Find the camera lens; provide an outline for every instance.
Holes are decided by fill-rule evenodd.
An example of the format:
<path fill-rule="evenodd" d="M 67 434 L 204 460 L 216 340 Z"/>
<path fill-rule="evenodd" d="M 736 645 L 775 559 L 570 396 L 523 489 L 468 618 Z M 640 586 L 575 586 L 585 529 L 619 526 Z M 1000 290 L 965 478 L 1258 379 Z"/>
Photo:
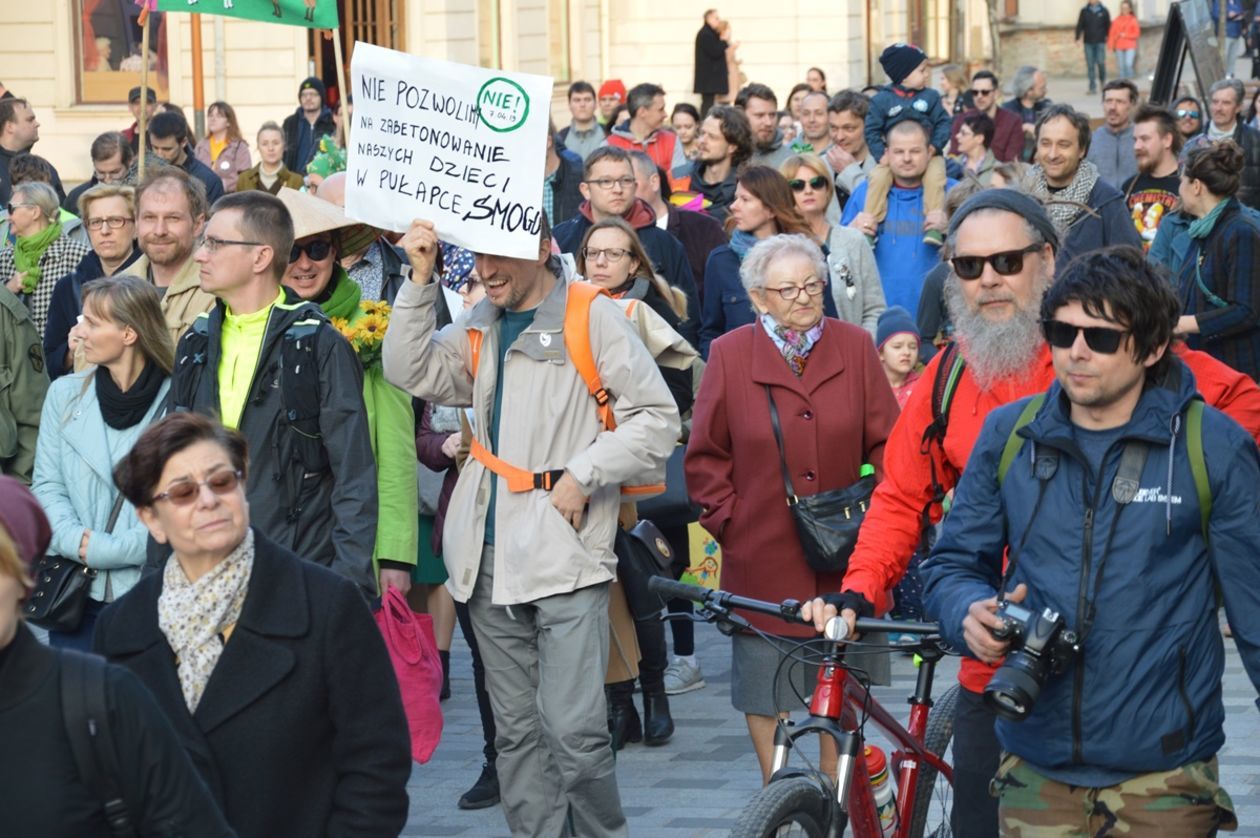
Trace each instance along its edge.
<path fill-rule="evenodd" d="M 1044 660 L 1021 652 L 1010 656 L 994 675 L 984 692 L 984 701 L 991 710 L 1008 720 L 1021 721 L 1031 713 L 1047 674 Z"/>

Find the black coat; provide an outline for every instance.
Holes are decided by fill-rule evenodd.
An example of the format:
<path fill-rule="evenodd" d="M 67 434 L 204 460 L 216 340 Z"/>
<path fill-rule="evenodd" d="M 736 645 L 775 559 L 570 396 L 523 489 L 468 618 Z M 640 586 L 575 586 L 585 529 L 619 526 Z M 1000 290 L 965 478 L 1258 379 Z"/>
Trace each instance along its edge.
<path fill-rule="evenodd" d="M 702 308 L 704 293 L 703 282 L 704 272 L 708 257 L 713 250 L 728 243 L 726 235 L 720 222 L 711 216 L 704 213 L 680 209 L 667 203 L 668 221 L 666 230 L 682 243 L 697 286 L 697 295 Z"/>
<path fill-rule="evenodd" d="M 224 194 L 223 182 L 215 172 L 195 157 L 195 153 L 191 147 L 185 147 L 186 159 L 181 167 L 191 176 L 201 181 L 206 189 L 207 201 L 210 206 Z"/>
<path fill-rule="evenodd" d="M 1240 186 L 1236 195 L 1239 202 L 1254 209 L 1260 209 L 1260 132 L 1244 123 L 1241 114 L 1237 121 L 1233 139 L 1244 152 L 1244 164 L 1241 176 Z M 1205 130 L 1211 124 L 1205 120 Z"/>
<path fill-rule="evenodd" d="M 69 332 L 76 324 L 78 315 L 82 314 L 82 290 L 84 283 L 101 278 L 105 275 L 102 263 L 94 251 L 88 251 L 74 271 L 57 280 L 49 306 L 43 338 L 46 366 L 50 378 L 55 379 L 71 371 L 66 366 Z M 142 253 L 134 242 L 132 252 L 115 274 L 124 276 L 127 272 L 126 268 L 139 259 Z"/>
<path fill-rule="evenodd" d="M 729 93 L 729 77 L 726 59 L 726 44 L 720 37 L 717 31 L 705 23 L 697 33 L 695 41 L 695 70 L 693 91 L 697 93 L 724 94 Z"/>
<path fill-rule="evenodd" d="M 584 175 L 583 159 L 576 153 L 558 146 L 556 150 L 560 160 L 559 168 L 556 170 L 552 185 L 553 193 L 553 205 L 550 221 L 553 228 L 577 215 L 583 200 L 579 187 Z"/>
<path fill-rule="evenodd" d="M 9 838 L 111 838 L 114 834 L 103 817 L 103 801 L 96 799 L 79 778 L 63 716 L 60 671 L 60 653 L 40 643 L 26 627 L 20 625 L 11 644 L 0 652 L 0 755 L 0 788 L 6 801 L 1 832 Z M 121 667 L 109 666 L 106 673 L 105 692 L 120 771 L 115 780 L 127 806 L 128 814 L 140 835 L 151 836 L 224 838 L 234 835 L 179 743 L 174 731 L 138 678 Z"/>
<path fill-rule="evenodd" d="M 299 141 L 302 121 L 306 119 L 301 107 L 284 119 L 282 126 L 285 142 L 284 164 L 290 171 L 300 175 L 305 175 L 307 165 L 318 151 L 319 139 L 324 136 L 333 135 L 337 129 L 330 109 L 323 108 L 312 129 L 313 140 L 309 155 L 303 160 L 299 160 Z"/>
<path fill-rule="evenodd" d="M 410 739 L 396 679 L 381 635 L 361 595 L 349 581 L 282 548 L 255 529 L 255 559 L 243 608 L 194 715 L 189 713 L 179 683 L 174 654 L 158 625 L 157 606 L 164 574 L 150 574 L 100 615 L 95 637 L 95 650 L 135 673 L 152 693 L 241 838 L 344 836 L 394 838 L 405 827 L 408 811 L 406 784 L 410 775 Z"/>

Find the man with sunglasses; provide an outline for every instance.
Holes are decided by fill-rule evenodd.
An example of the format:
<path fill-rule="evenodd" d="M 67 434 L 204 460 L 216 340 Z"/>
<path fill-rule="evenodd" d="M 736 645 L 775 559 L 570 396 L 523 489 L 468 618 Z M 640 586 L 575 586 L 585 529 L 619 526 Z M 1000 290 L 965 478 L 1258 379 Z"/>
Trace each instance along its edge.
<path fill-rule="evenodd" d="M 999 106 L 998 98 L 1000 91 L 999 81 L 995 74 L 988 70 L 980 70 L 972 78 L 971 87 L 969 91 L 974 108 L 954 117 L 951 128 L 951 155 L 958 154 L 956 139 L 964 117 L 968 114 L 978 111 L 990 117 L 994 122 L 995 129 L 990 149 L 999 162 L 1009 162 L 1018 160 L 1024 148 L 1025 138 L 1020 118 L 1014 113 Z"/>
<path fill-rule="evenodd" d="M 1176 101 L 1173 112 L 1177 122 L 1177 128 L 1184 142 L 1201 133 L 1203 126 L 1203 109 L 1196 97 L 1186 96 Z"/>
<path fill-rule="evenodd" d="M 923 569 L 926 609 L 938 616 L 943 635 L 977 661 L 1009 667 L 1019 646 L 999 637 L 1001 600 L 1021 604 L 1033 614 L 1059 614 L 1080 648 L 1063 672 L 1048 671 L 1034 704 L 1017 713 L 1002 712 L 995 732 L 1005 754 L 993 780 L 1003 834 L 1029 829 L 1040 834 L 1154 834 L 1190 838 L 1236 827 L 1232 801 L 1218 782 L 1217 753 L 1224 742 L 1222 688 L 1224 652 L 1217 624 L 1217 596 L 1222 596 L 1245 668 L 1260 690 L 1260 565 L 1253 560 L 1260 519 L 1255 513 L 1260 454 L 1251 435 L 1228 416 L 1201 404 L 1194 375 L 1172 352 L 1173 330 L 1181 307 L 1172 288 L 1133 247 L 1087 253 L 1071 265 L 1044 297 L 1039 311 L 1056 378 L 1047 393 L 993 410 L 978 438 L 935 548 Z"/>
<path fill-rule="evenodd" d="M 876 489 L 835 606 L 815 599 L 802 614 L 820 627 L 840 609 L 846 618 L 888 609 L 887 593 L 899 582 L 922 539 L 925 518 L 938 523 L 943 513 L 940 501 L 957 485 L 988 414 L 1003 405 L 1045 390 L 1055 376 L 1040 324 L 1041 301 L 1053 283 L 1058 234 L 1045 208 L 1031 196 L 1009 189 L 989 189 L 969 198 L 952 217 L 946 244 L 952 270 L 945 283 L 946 302 L 955 328 L 955 345 L 937 354 L 924 372 L 923 381 L 938 382 L 957 370 L 957 383 L 947 404 L 936 386 L 919 386 L 913 391 L 885 447 L 885 479 Z M 964 660 L 958 677 L 962 686 L 955 714 L 953 756 L 955 804 L 951 818 L 954 835 L 984 838 L 998 835 L 997 803 L 989 794 L 989 783 L 997 769 L 1001 749 L 994 734 L 994 716 L 981 699 L 994 668 L 970 659 Z M 1260 387 L 1204 353 L 1187 351 L 1180 343 L 1175 349 L 1190 368 L 1206 400 L 1243 423 L 1253 435 L 1260 436 Z"/>

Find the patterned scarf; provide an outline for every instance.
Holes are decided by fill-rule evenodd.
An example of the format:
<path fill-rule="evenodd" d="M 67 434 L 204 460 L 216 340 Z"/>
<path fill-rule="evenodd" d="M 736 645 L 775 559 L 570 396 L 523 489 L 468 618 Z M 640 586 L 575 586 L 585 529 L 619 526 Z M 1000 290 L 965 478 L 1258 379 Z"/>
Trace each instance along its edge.
<path fill-rule="evenodd" d="M 247 592 L 254 561 L 254 533 L 248 528 L 245 538 L 231 554 L 195 582 L 190 582 L 177 559 L 168 560 L 164 569 L 163 586 L 158 602 L 158 625 L 176 655 L 179 681 L 190 714 L 194 713 L 224 647 L 221 632 L 238 621 Z"/>
<path fill-rule="evenodd" d="M 798 378 L 803 375 L 808 357 L 813 347 L 821 336 L 825 318 L 805 332 L 794 331 L 778 324 L 769 313 L 761 314 L 760 321 L 767 334 L 776 345 L 793 372 Z"/>
<path fill-rule="evenodd" d="M 1082 208 L 1088 205 L 1088 199 L 1099 177 L 1098 169 L 1091 161 L 1085 160 L 1081 164 L 1071 183 L 1065 188 L 1056 192 L 1050 192 L 1043 168 L 1039 165 L 1033 167 L 1027 176 L 1026 185 L 1027 191 L 1046 202 L 1046 209 L 1062 241 L 1071 225 L 1085 210 Z"/>

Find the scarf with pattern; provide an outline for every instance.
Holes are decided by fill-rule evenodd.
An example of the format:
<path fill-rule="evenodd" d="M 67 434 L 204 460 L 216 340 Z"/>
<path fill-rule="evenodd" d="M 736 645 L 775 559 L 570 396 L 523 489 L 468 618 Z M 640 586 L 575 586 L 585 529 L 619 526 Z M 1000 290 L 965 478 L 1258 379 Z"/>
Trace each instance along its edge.
<path fill-rule="evenodd" d="M 798 378 L 802 376 L 811 350 L 821 336 L 825 318 L 819 320 L 817 324 L 804 332 L 794 331 L 779 324 L 768 312 L 760 316 L 760 323 L 770 338 L 778 348 L 791 369 Z"/>
<path fill-rule="evenodd" d="M 1061 241 L 1065 239 L 1069 227 L 1084 211 L 1084 207 L 1088 206 L 1088 199 L 1099 178 L 1099 172 L 1095 164 L 1088 160 L 1084 160 L 1070 184 L 1062 190 L 1051 192 L 1045 177 L 1044 170 L 1040 165 L 1036 166 L 1029 172 L 1027 186 L 1029 192 L 1046 203 L 1046 210 L 1060 236 Z"/>
<path fill-rule="evenodd" d="M 247 528 L 245 538 L 231 554 L 195 582 L 189 581 L 177 559 L 168 560 L 164 569 L 162 590 L 158 600 L 158 626 L 176 655 L 179 681 L 190 715 L 195 712 L 224 647 L 222 632 L 239 621 L 254 563 L 254 532 Z"/>

